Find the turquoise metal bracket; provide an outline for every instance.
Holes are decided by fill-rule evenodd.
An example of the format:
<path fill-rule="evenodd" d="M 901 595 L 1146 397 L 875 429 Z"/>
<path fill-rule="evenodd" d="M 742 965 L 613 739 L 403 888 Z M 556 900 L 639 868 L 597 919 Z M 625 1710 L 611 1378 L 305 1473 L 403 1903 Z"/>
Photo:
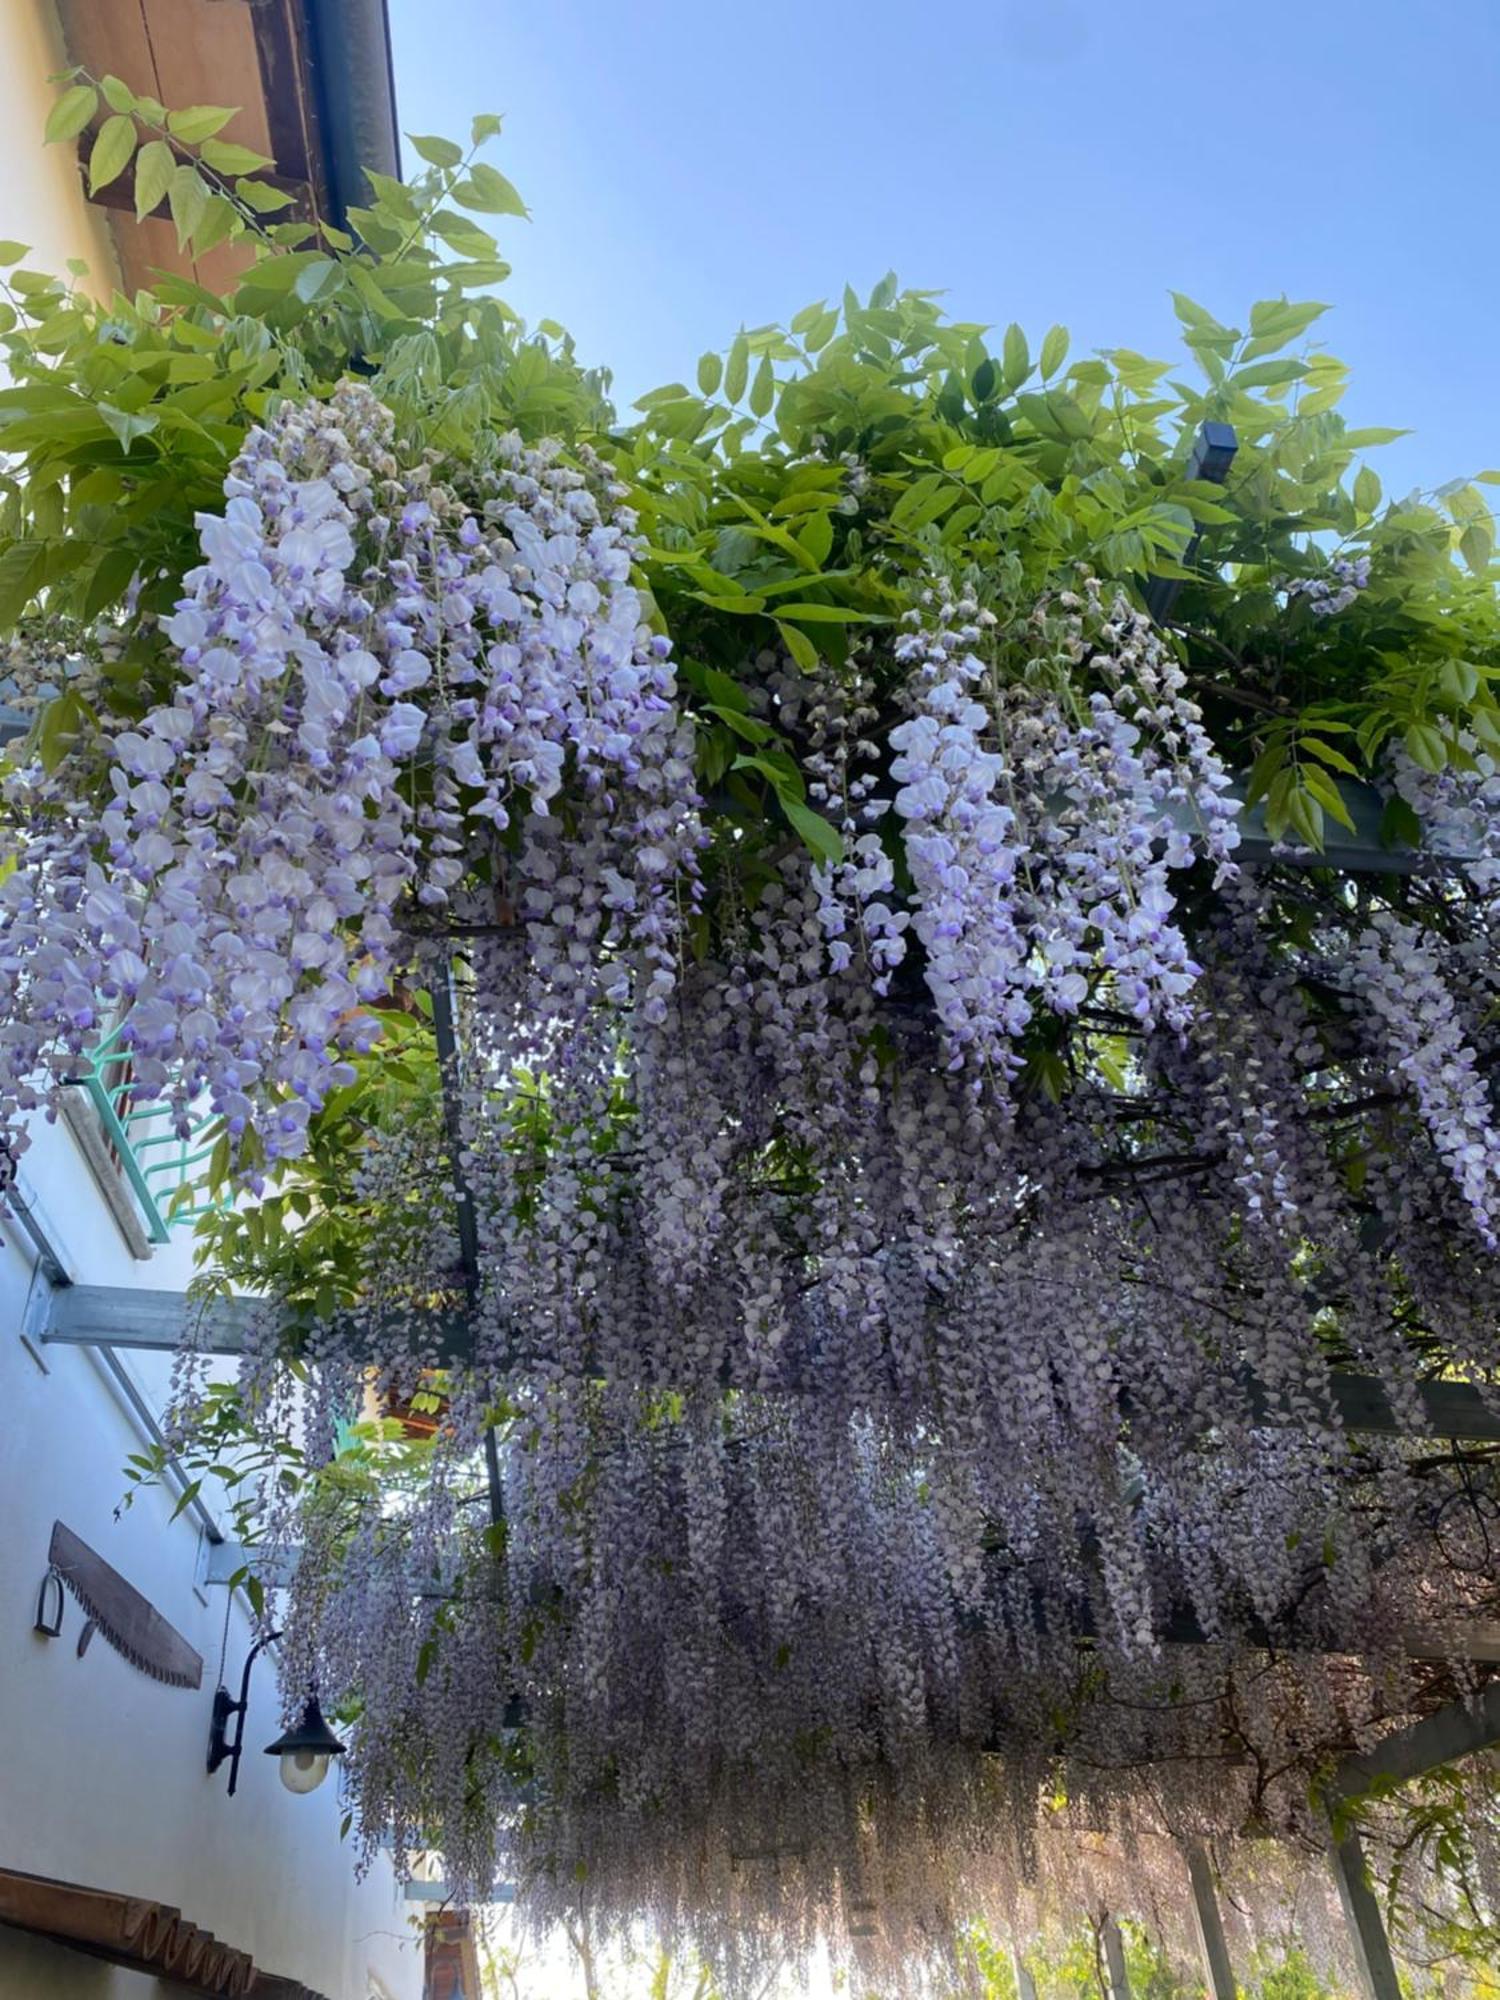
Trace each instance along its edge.
<path fill-rule="evenodd" d="M 120 1048 L 118 1027 L 95 1049 L 88 1071 L 78 1079 L 95 1110 L 105 1138 L 137 1200 L 149 1238 L 156 1245 L 168 1242 L 172 1227 L 190 1223 L 209 1210 L 211 1203 L 182 1198 L 182 1190 L 195 1187 L 199 1170 L 214 1149 L 208 1135 L 217 1122 L 212 1113 L 197 1121 L 186 1139 L 170 1128 L 171 1111 L 159 1100 L 136 1104 L 132 1102 L 134 1086 L 128 1070 L 128 1050 Z"/>

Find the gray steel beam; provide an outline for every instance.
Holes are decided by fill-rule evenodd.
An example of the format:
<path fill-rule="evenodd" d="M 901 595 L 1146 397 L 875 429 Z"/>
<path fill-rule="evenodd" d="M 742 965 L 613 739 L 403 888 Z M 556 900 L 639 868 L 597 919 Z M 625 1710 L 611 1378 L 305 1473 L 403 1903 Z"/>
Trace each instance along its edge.
<path fill-rule="evenodd" d="M 404 1884 L 404 1897 L 409 1902 L 445 1904 L 457 1900 L 457 1891 L 445 1880 L 425 1880 L 411 1879 Z M 517 1885 L 512 1881 L 497 1881 L 491 1885 L 487 1900 L 496 1904 L 513 1904 L 517 1899 Z"/>
<path fill-rule="evenodd" d="M 142 1288 L 73 1284 L 55 1290 L 50 1320 L 40 1337 L 49 1342 L 164 1350 L 175 1350 L 189 1333 L 204 1353 L 239 1354 L 262 1301 L 244 1297 L 196 1300 L 183 1293 Z M 1500 1405 L 1491 1405 L 1476 1387 L 1466 1383 L 1429 1382 L 1419 1388 L 1432 1436 L 1478 1442 L 1500 1442 Z M 1407 1431 L 1377 1379 L 1338 1371 L 1330 1377 L 1333 1395 L 1346 1425 L 1354 1431 L 1403 1436 Z M 422 1343 L 440 1360 L 460 1361 L 470 1352 L 469 1325 L 465 1313 L 415 1308 L 399 1322 L 407 1336 L 428 1321 Z M 1259 1396 L 1259 1413 L 1272 1423 L 1284 1420 L 1269 1398 Z"/>
<path fill-rule="evenodd" d="M 106 1346 L 90 1347 L 87 1351 L 125 1405 L 148 1443 L 159 1449 L 165 1449 L 166 1439 L 156 1413 L 113 1348 Z M 178 1457 L 168 1454 L 165 1461 L 166 1478 L 181 1499 L 191 1493 L 186 1502 L 189 1511 L 197 1521 L 210 1548 L 215 1550 L 224 1544 L 223 1529 L 198 1492 L 192 1492 L 192 1480 Z"/>
<path fill-rule="evenodd" d="M 1332 1807 L 1364 1793 L 1376 1781 L 1403 1783 L 1500 1742 L 1500 1684 L 1489 1685 L 1473 1702 L 1456 1702 L 1418 1723 L 1389 1737 L 1371 1751 L 1346 1760 L 1323 1791 Z M 1352 1827 L 1332 1845 L 1330 1858 L 1346 1918 L 1364 2000 L 1400 2000 L 1399 1981 L 1380 1907 L 1371 1883 L 1359 1835 Z"/>
<path fill-rule="evenodd" d="M 1200 1841 L 1183 1843 L 1193 1902 L 1195 1926 L 1210 2000 L 1237 2000 L 1237 1988 L 1223 1927 L 1214 1872 L 1208 1852 Z"/>
<path fill-rule="evenodd" d="M 183 1292 L 122 1286 L 71 1284 L 54 1290 L 49 1320 L 40 1337 L 46 1342 L 175 1352 L 189 1337 L 204 1353 L 239 1354 L 257 1312 L 265 1310 L 261 1301 L 245 1298 L 195 1300 Z"/>
<path fill-rule="evenodd" d="M 1117 1919 L 1109 1914 L 1104 1920 L 1101 1932 L 1101 1941 L 1104 1958 L 1109 2000 L 1132 2000 L 1126 1960 L 1123 1937 Z"/>
<path fill-rule="evenodd" d="M 1402 2000 L 1400 1984 L 1378 1900 L 1371 1885 L 1359 1837 L 1352 1831 L 1332 1847 L 1331 1859 L 1340 1901 L 1348 1925 L 1352 1951 L 1363 2000 Z"/>
<path fill-rule="evenodd" d="M 1020 1943 L 1012 1940 L 1011 1951 L 1012 1966 L 1016 1990 L 1017 2000 L 1037 2000 L 1037 1991 L 1034 1978 L 1024 1959 Z"/>
<path fill-rule="evenodd" d="M 1378 1781 L 1404 1782 L 1500 1743 L 1500 1681 L 1485 1688 L 1473 1702 L 1455 1702 L 1418 1723 L 1385 1739 L 1370 1752 L 1347 1759 L 1324 1790 L 1331 1804 L 1358 1796 Z"/>

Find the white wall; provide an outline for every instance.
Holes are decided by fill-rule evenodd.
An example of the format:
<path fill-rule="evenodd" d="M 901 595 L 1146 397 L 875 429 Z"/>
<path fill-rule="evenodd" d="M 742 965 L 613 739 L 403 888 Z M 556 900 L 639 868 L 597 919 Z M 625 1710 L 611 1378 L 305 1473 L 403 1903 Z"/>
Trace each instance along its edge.
<path fill-rule="evenodd" d="M 104 216 L 82 199 L 76 148 L 65 143 L 43 149 L 41 141 L 46 117 L 58 89 L 45 80 L 62 69 L 65 61 L 61 34 L 52 0 L 0 0 L 0 237 L 18 238 L 32 249 L 28 267 L 61 276 L 70 257 L 80 259 L 90 266 L 89 290 L 106 295 L 117 281 L 117 266 Z"/>
<path fill-rule="evenodd" d="M 224 1641 L 227 1592 L 195 1585 L 200 1535 L 187 1513 L 171 1521 L 172 1496 L 151 1488 L 122 1512 L 125 1458 L 142 1447 L 134 1419 L 88 1349 L 33 1342 L 46 1374 L 22 1344 L 23 1321 L 35 1278 L 30 1241 L 16 1220 L 0 1223 L 0 1865 L 169 1903 L 270 1972 L 295 1977 L 330 2000 L 367 2000 L 374 1974 L 397 2000 L 415 2000 L 421 1989 L 420 1952 L 388 1867 L 356 1884 L 349 1845 L 339 1842 L 340 1798 L 335 1779 L 307 1798 L 287 1793 L 261 1747 L 280 1732 L 273 1663 L 263 1656 L 255 1667 L 238 1794 L 226 1796 L 226 1772 L 204 1772 L 212 1698 Z M 205 1658 L 203 1687 L 193 1692 L 157 1684 L 126 1662 L 97 1634 L 82 1661 L 75 1654 L 84 1615 L 69 1598 L 61 1639 L 45 1640 L 31 1629 L 54 1519 L 60 1518 L 143 1592 Z M 180 1288 L 191 1270 L 183 1233 L 144 1263 L 134 1260 L 65 1128 L 45 1128 L 23 1160 L 23 1183 L 65 1261 L 86 1282 Z M 100 1967 L 0 1927 L 0 1993 L 10 2000 L 164 2000 L 173 1987 Z M 236 1694 L 250 1629 L 238 1601 L 229 1616 L 225 1678 Z M 167 1356 L 123 1356 L 158 1408 L 171 1365 Z"/>

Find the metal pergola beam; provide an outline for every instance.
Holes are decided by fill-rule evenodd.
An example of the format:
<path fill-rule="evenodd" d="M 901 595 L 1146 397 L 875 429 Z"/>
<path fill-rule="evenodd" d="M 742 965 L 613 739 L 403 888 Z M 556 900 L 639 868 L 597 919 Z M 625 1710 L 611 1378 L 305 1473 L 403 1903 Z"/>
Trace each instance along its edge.
<path fill-rule="evenodd" d="M 1237 1988 L 1219 1906 L 1215 1873 L 1206 1847 L 1199 1841 L 1184 1842 L 1184 1851 L 1193 1903 L 1195 1930 L 1210 2000 L 1237 2000 Z"/>
<path fill-rule="evenodd" d="M 1399 1978 L 1377 1897 L 1370 1880 L 1361 1843 L 1352 1829 L 1334 1844 L 1330 1857 L 1340 1902 L 1346 1920 L 1356 1972 L 1364 2000 L 1403 2000 Z"/>
<path fill-rule="evenodd" d="M 1456 1702 L 1384 1740 L 1371 1751 L 1348 1758 L 1324 1788 L 1324 1800 L 1334 1811 L 1378 1783 L 1403 1783 L 1500 1743 L 1500 1685 L 1499 1681 L 1484 1689 L 1472 1702 Z M 1337 1833 L 1329 1852 L 1337 1889 L 1349 1929 L 1353 1953 L 1364 2000 L 1402 2000 L 1397 1969 L 1358 1831 L 1349 1825 Z"/>
<path fill-rule="evenodd" d="M 1100 1939 L 1103 1953 L 1109 2000 L 1131 2000 L 1131 1990 L 1128 1973 L 1123 1936 L 1118 1921 L 1111 1913 L 1104 1918 Z"/>
<path fill-rule="evenodd" d="M 1347 1759 L 1324 1789 L 1325 1796 L 1333 1805 L 1361 1795 L 1378 1781 L 1403 1783 L 1500 1743 L 1500 1681 L 1487 1686 L 1472 1702 L 1455 1702 L 1420 1722 L 1385 1739 L 1371 1751 Z"/>
<path fill-rule="evenodd" d="M 197 1299 L 178 1291 L 67 1283 L 54 1288 L 49 1319 L 40 1336 L 45 1342 L 174 1351 L 188 1338 L 202 1352 L 218 1355 L 239 1354 L 264 1303 L 246 1297 Z M 1500 1442 L 1500 1407 L 1490 1404 L 1474 1385 L 1455 1382 L 1426 1382 L 1418 1388 L 1431 1436 L 1475 1442 Z M 1332 1398 L 1347 1429 L 1371 1434 L 1404 1435 L 1409 1431 L 1376 1378 L 1336 1370 L 1329 1379 Z M 415 1309 L 392 1321 L 408 1337 L 420 1329 L 422 1344 L 441 1361 L 459 1362 L 471 1352 L 469 1319 L 465 1312 Z M 1251 1397 L 1257 1415 L 1272 1423 L 1282 1420 L 1274 1399 L 1251 1384 Z"/>
<path fill-rule="evenodd" d="M 1034 1978 L 1024 1957 L 1020 1943 L 1013 1940 L 1011 1946 L 1011 1961 L 1016 1990 L 1017 2000 L 1037 2000 L 1037 1990 Z"/>

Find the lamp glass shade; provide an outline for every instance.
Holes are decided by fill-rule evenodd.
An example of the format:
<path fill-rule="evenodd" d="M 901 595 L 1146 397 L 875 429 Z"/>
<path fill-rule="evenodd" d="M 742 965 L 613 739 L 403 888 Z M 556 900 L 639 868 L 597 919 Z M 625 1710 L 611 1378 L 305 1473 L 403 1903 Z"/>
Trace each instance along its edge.
<path fill-rule="evenodd" d="M 281 1782 L 290 1791 L 297 1794 L 305 1794 L 317 1788 L 326 1778 L 330 1762 L 329 1755 L 306 1750 L 283 1752 L 279 1765 Z"/>
<path fill-rule="evenodd" d="M 266 1748 L 266 1754 L 279 1757 L 281 1781 L 288 1790 L 300 1794 L 311 1792 L 324 1781 L 332 1757 L 344 1754 L 345 1747 L 331 1729 L 322 1714 L 316 1695 L 308 1700 L 299 1723 Z"/>

